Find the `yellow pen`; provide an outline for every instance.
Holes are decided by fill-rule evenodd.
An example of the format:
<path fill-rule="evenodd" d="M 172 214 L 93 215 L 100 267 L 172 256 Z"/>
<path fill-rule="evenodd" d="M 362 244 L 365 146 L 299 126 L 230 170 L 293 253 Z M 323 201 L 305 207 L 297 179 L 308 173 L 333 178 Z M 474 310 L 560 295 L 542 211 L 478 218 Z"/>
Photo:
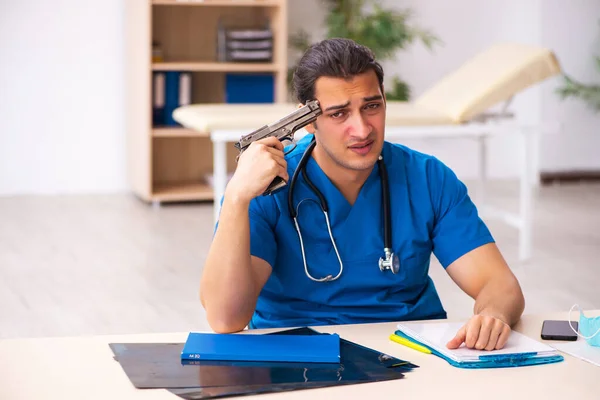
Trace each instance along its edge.
<path fill-rule="evenodd" d="M 407 339 L 402 337 L 395 334 L 391 334 L 389 339 L 395 342 L 406 346 L 415 350 L 419 351 L 423 353 L 430 354 L 432 353 L 429 349 L 421 345 L 415 343 Z"/>

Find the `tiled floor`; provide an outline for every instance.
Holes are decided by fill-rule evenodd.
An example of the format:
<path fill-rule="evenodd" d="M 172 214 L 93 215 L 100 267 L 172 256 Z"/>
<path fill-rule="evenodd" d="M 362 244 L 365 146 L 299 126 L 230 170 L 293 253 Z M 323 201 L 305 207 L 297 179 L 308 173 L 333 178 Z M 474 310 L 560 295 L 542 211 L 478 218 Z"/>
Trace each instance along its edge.
<path fill-rule="evenodd" d="M 0 198 L 0 338 L 201 330 L 209 329 L 198 296 L 198 284 L 212 232 L 212 204 L 176 204 L 153 208 L 129 195 L 106 195 L 102 196 L 35 197 Z M 574 302 L 585 308 L 600 308 L 600 185 L 573 185 L 541 187 L 536 195 L 533 260 L 525 265 L 517 262 L 517 231 L 499 222 L 489 221 L 490 227 L 523 287 L 527 301 L 526 312 L 567 311 Z M 473 302 L 458 289 L 434 259 L 431 272 L 450 317 L 461 317 L 470 315 Z M 490 186 L 489 197 L 496 205 L 517 209 L 517 185 L 498 183 Z"/>

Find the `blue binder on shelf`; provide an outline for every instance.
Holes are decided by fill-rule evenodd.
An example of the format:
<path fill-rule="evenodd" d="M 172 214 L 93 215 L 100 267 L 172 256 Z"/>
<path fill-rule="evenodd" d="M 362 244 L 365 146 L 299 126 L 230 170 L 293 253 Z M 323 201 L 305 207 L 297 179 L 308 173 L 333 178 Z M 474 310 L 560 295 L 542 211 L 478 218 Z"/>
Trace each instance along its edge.
<path fill-rule="evenodd" d="M 159 74 L 155 75 L 155 82 L 156 88 L 153 101 L 153 120 L 154 126 L 181 126 L 172 116 L 174 110 L 182 106 L 191 104 L 192 92 L 192 76 L 191 72 L 181 71 L 166 71 Z M 165 98 L 161 102 L 161 95 Z"/>
<path fill-rule="evenodd" d="M 152 116 L 153 126 L 157 126 L 164 125 L 165 119 L 165 72 L 161 71 L 153 71 L 152 94 Z"/>
<path fill-rule="evenodd" d="M 555 363 L 565 360 L 554 348 L 522 334 L 518 332 L 512 331 L 506 344 L 502 349 L 490 351 L 473 349 L 469 349 L 463 345 L 457 349 L 449 349 L 445 346 L 465 323 L 436 322 L 425 323 L 401 323 L 397 325 L 396 335 L 406 338 L 427 348 L 435 355 L 443 359 L 454 367 L 475 369 L 484 368 L 502 368 Z"/>
<path fill-rule="evenodd" d="M 310 335 L 273 335 L 251 334 L 226 334 L 190 332 L 181 353 L 181 360 L 242 361 L 300 362 L 305 363 L 340 363 L 340 337 L 336 334 Z"/>
<path fill-rule="evenodd" d="M 233 104 L 240 103 L 273 103 L 275 100 L 275 83 L 273 74 L 265 73 L 229 73 L 225 75 L 225 102 Z"/>

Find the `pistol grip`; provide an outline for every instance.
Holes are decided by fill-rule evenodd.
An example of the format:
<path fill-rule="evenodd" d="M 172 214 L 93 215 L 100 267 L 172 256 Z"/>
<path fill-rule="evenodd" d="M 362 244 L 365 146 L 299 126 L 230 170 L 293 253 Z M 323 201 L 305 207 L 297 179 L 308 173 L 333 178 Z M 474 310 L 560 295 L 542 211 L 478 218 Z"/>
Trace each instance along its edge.
<path fill-rule="evenodd" d="M 274 179 L 271 183 L 263 193 L 263 196 L 272 194 L 282 188 L 286 186 L 288 184 L 280 177 L 278 176 L 274 178 Z"/>

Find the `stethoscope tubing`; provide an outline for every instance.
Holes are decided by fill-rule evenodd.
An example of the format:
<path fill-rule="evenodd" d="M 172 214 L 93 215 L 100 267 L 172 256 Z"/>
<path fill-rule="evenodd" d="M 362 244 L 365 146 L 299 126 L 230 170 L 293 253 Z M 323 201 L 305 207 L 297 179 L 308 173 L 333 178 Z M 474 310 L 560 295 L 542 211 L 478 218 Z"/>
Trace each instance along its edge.
<path fill-rule="evenodd" d="M 384 244 L 385 248 L 391 250 L 392 243 L 391 220 L 391 210 L 390 203 L 389 182 L 388 178 L 387 169 L 383 161 L 382 155 L 380 156 L 378 161 L 380 170 L 381 178 L 382 193 L 383 213 L 384 237 Z"/>
<path fill-rule="evenodd" d="M 288 207 L 291 217 L 295 220 L 298 214 L 296 209 L 293 205 L 293 193 L 299 174 L 302 173 L 302 177 L 310 188 L 317 196 L 321 205 L 323 212 L 328 213 L 328 205 L 326 199 L 320 191 L 309 178 L 305 167 L 316 144 L 314 136 L 311 142 L 305 151 L 293 175 L 289 185 L 288 198 Z M 384 233 L 384 247 L 391 251 L 392 245 L 391 214 L 390 200 L 389 183 L 387 170 L 382 156 L 379 156 L 378 163 L 380 171 L 382 190 L 383 215 Z"/>

